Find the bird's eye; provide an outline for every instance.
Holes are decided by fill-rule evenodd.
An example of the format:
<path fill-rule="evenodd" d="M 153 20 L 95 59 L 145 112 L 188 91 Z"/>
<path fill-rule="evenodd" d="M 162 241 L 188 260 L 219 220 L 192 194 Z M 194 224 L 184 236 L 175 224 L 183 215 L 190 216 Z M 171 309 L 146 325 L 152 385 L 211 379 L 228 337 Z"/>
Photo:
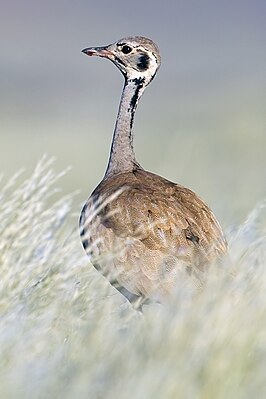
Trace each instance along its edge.
<path fill-rule="evenodd" d="M 129 54 L 132 50 L 132 48 L 126 45 L 125 44 L 122 48 L 122 52 L 125 54 Z"/>

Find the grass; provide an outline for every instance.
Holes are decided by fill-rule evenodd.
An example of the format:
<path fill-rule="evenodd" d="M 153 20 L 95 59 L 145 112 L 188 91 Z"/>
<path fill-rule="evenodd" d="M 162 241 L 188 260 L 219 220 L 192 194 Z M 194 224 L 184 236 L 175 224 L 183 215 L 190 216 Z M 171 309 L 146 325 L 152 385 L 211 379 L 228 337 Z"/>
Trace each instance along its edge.
<path fill-rule="evenodd" d="M 218 269 L 212 268 L 206 286 L 201 292 L 188 293 L 184 287 L 180 286 L 167 307 L 156 304 L 144 307 L 143 316 L 135 311 L 90 265 L 80 244 L 78 229 L 78 209 L 73 213 L 71 196 L 61 197 L 56 188 L 62 175 L 53 172 L 51 160 L 43 159 L 37 166 L 32 176 L 24 181 L 19 174 L 6 183 L 2 183 L 0 202 L 0 261 L 1 275 L 0 290 L 0 398 L 98 398 L 131 398 L 142 399 L 181 398 L 201 399 L 266 398 L 265 372 L 266 368 L 266 236 L 263 221 L 266 203 L 261 203 L 247 218 L 246 222 L 229 234 L 230 260 Z"/>

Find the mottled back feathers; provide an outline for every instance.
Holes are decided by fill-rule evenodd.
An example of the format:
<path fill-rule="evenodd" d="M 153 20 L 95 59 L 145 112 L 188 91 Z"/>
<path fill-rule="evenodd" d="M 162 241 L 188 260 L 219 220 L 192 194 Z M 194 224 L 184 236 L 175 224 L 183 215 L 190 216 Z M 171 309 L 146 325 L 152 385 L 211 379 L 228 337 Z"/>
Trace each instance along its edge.
<path fill-rule="evenodd" d="M 82 225 L 93 211 L 95 216 L 84 228 L 84 239 L 88 240 L 88 247 L 91 252 L 92 262 L 100 264 L 100 268 L 111 274 L 115 275 L 115 280 L 131 292 L 137 295 L 161 298 L 174 288 L 176 275 L 172 270 L 183 268 L 188 275 L 192 271 L 200 276 L 209 266 L 214 261 L 226 252 L 226 242 L 220 227 L 213 214 L 206 204 L 192 191 L 149 172 L 139 169 L 132 172 L 123 173 L 102 181 L 93 193 L 83 210 Z M 168 289 L 162 288 L 165 278 L 171 279 L 167 282 Z M 142 287 L 148 279 L 148 289 Z M 133 274 L 137 270 L 138 278 Z"/>

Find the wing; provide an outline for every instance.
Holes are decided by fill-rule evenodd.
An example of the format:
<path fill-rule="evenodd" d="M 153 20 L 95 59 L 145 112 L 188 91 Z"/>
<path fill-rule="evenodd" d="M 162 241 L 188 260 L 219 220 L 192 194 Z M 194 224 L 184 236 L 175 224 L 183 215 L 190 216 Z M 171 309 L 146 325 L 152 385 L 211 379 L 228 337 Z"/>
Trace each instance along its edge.
<path fill-rule="evenodd" d="M 112 185 L 109 181 L 108 189 L 102 185 L 100 192 L 105 196 L 106 203 L 99 213 L 102 225 L 111 230 L 116 237 L 123 238 L 133 238 L 139 240 L 150 250 L 185 258 L 199 267 L 203 266 L 226 252 L 226 243 L 221 229 L 210 208 L 192 191 L 188 189 L 145 171 L 140 171 L 136 174 L 128 174 L 118 181 L 115 178 Z M 119 195 L 114 196 L 118 186 L 120 190 Z M 113 199 L 108 202 L 108 197 Z"/>

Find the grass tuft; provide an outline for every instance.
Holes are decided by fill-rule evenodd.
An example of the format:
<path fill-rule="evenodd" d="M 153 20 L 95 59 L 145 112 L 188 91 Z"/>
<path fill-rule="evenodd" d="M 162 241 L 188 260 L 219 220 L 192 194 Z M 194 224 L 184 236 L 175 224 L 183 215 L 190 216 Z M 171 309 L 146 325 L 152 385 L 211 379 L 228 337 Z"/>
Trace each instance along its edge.
<path fill-rule="evenodd" d="M 138 314 L 90 265 L 81 247 L 78 230 L 78 212 L 72 209 L 72 195 L 57 199 L 58 195 L 57 185 L 64 173 L 54 173 L 51 160 L 42 158 L 31 177 L 23 181 L 20 173 L 1 186 L 0 199 L 0 270 L 1 274 L 0 289 L 0 398 L 109 398 L 154 398 L 246 399 L 266 397 L 265 371 L 266 367 L 266 304 L 265 300 L 266 284 L 266 237 L 264 224 L 265 202 L 260 204 L 250 214 L 244 224 L 230 233 L 229 240 L 230 248 L 229 257 L 220 268 L 212 268 L 205 289 L 189 294 L 181 284 L 167 307 L 156 304 L 144 307 L 144 315 Z"/>

